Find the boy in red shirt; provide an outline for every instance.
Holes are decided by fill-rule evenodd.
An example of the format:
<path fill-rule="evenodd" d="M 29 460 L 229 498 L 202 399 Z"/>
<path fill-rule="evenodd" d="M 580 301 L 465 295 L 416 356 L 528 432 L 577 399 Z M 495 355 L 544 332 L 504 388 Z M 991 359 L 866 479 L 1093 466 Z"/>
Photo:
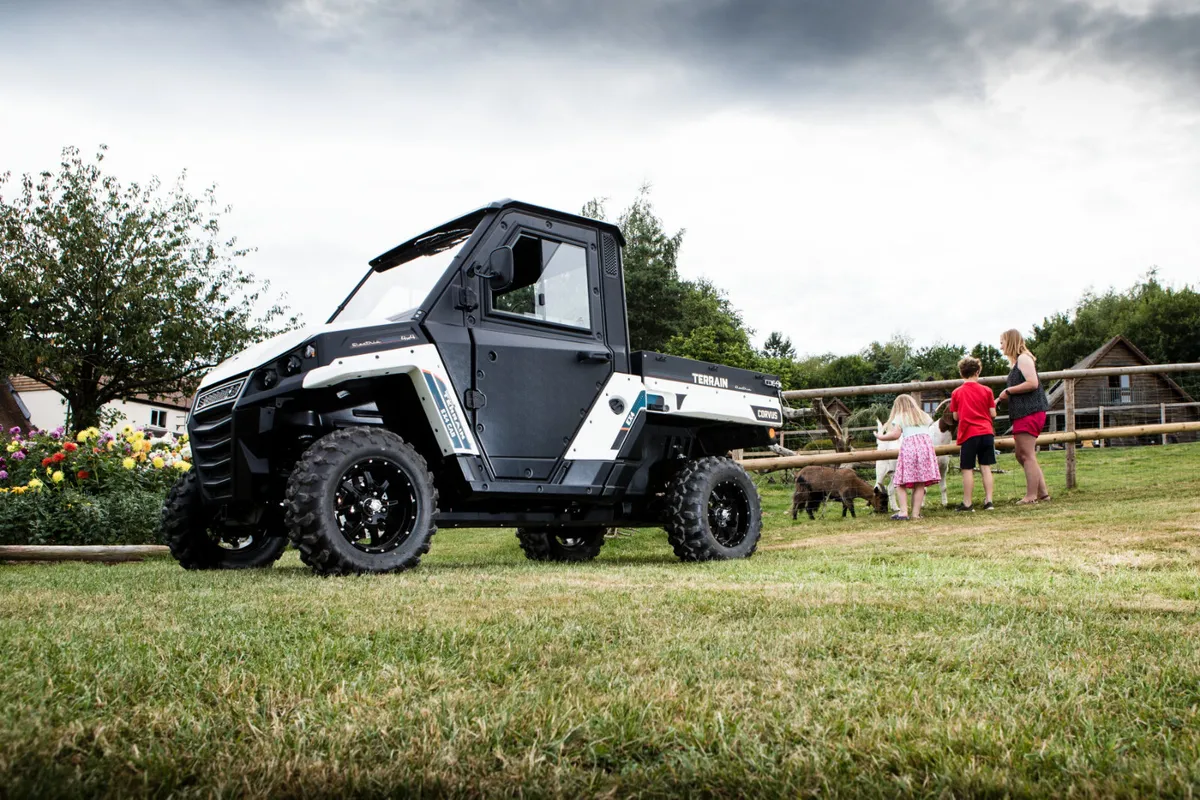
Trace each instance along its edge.
<path fill-rule="evenodd" d="M 993 420 L 996 415 L 995 399 L 991 390 L 977 382 L 982 365 L 979 359 L 968 356 L 960 360 L 957 365 L 961 376 L 966 382 L 952 392 L 949 409 L 958 422 L 957 443 L 961 446 L 960 465 L 963 483 L 963 501 L 956 510 L 962 512 L 973 512 L 974 469 L 977 460 L 980 466 L 985 492 L 985 510 L 993 510 L 993 488 L 994 484 L 991 468 L 996 462 L 995 457 Z"/>

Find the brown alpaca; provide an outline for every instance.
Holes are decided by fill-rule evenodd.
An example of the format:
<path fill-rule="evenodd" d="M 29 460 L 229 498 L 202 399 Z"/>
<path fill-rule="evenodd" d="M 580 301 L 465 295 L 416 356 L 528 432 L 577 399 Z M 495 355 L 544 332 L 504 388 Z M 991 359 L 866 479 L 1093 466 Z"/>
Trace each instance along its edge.
<path fill-rule="evenodd" d="M 798 512 L 801 507 L 805 509 L 810 519 L 814 519 L 814 512 L 827 497 L 837 498 L 843 506 L 843 518 L 848 512 L 855 518 L 854 502 L 856 498 L 866 499 L 874 512 L 881 512 L 887 509 L 887 494 L 877 486 L 873 487 L 861 479 L 850 469 L 836 469 L 820 466 L 810 466 L 801 469 L 796 476 L 792 510 L 793 520 L 797 519 Z"/>

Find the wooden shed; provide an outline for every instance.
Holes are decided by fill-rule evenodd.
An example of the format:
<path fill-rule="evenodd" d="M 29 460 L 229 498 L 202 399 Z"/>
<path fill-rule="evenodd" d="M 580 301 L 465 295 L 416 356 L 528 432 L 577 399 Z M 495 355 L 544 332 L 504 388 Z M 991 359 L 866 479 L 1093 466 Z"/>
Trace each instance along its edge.
<path fill-rule="evenodd" d="M 1200 405 L 1166 372 L 1134 375 L 1106 376 L 1076 380 L 1076 428 L 1092 428 L 1200 420 Z M 1153 365 L 1153 361 L 1125 336 L 1115 336 L 1075 365 L 1071 369 Z M 1047 425 L 1048 430 L 1063 430 L 1065 426 L 1064 406 L 1065 386 L 1061 381 L 1049 390 L 1050 412 Z M 1108 440 L 1107 445 L 1114 446 L 1159 443 L 1160 435 L 1134 438 Z M 1197 433 L 1182 433 L 1169 435 L 1168 441 L 1196 441 Z"/>

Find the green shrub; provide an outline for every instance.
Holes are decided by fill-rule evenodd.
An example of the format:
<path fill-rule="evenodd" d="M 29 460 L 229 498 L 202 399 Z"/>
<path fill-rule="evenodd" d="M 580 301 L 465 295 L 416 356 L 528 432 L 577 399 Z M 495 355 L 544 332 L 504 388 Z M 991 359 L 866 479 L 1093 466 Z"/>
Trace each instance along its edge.
<path fill-rule="evenodd" d="M 802 450 L 833 450 L 834 446 L 832 440 L 828 438 L 811 440 L 803 446 Z"/>
<path fill-rule="evenodd" d="M 140 489 L 96 495 L 70 488 L 57 491 L 40 491 L 0 496 L 0 544 L 77 545 L 146 544 L 158 543 L 157 528 L 164 497 L 163 493 Z"/>

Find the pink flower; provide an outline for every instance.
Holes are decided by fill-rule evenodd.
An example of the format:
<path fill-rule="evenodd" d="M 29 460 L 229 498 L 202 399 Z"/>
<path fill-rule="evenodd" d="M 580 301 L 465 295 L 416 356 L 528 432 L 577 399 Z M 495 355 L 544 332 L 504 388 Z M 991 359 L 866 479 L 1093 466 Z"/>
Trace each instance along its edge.
<path fill-rule="evenodd" d="M 0 481 L 7 480 L 8 478 L 8 472 L 4 470 L 0 470 Z"/>
<path fill-rule="evenodd" d="M 14 460 L 20 461 L 26 459 L 26 454 L 21 450 L 17 450 L 13 455 Z"/>

